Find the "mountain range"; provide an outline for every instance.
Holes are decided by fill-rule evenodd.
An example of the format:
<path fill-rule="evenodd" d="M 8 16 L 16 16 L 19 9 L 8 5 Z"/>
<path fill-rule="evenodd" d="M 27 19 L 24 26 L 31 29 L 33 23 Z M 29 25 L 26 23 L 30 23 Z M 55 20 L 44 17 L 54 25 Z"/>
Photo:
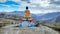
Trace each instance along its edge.
<path fill-rule="evenodd" d="M 15 11 L 7 13 L 10 14 L 20 14 L 22 17 L 24 14 L 24 12 L 22 11 Z M 36 20 L 37 19 L 37 15 L 35 14 L 33 14 L 31 13 L 32 18 Z"/>
<path fill-rule="evenodd" d="M 39 20 L 40 21 L 44 21 L 55 22 L 60 22 L 60 12 L 52 12 L 54 13 L 50 13 L 42 14 L 33 14 L 31 13 L 32 18 L 37 21 Z M 22 11 L 11 11 L 13 12 L 8 12 L 5 16 L 8 15 L 17 15 L 24 16 L 24 12 Z M 2 17 L 5 15 L 1 13 L 0 16 L 1 17 Z"/>
<path fill-rule="evenodd" d="M 40 20 L 44 21 L 47 20 L 52 21 L 56 20 L 57 17 L 60 16 L 60 12 L 55 12 L 51 13 L 47 13 L 42 15 L 42 14 L 37 15 L 39 14 L 33 14 L 31 13 L 32 18 L 36 20 Z M 9 12 L 9 14 L 19 14 L 23 16 L 24 14 L 24 12 L 22 11 L 12 11 L 14 12 Z"/>
<path fill-rule="evenodd" d="M 51 19 L 60 15 L 60 12 L 54 12 L 52 13 L 48 13 L 38 17 L 40 21 L 41 20 L 46 20 Z"/>

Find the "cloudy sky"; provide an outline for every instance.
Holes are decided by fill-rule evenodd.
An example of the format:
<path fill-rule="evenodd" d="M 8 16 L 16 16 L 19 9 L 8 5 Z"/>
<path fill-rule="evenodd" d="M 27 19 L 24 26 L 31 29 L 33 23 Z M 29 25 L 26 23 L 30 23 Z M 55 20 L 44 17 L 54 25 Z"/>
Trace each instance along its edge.
<path fill-rule="evenodd" d="M 28 6 L 30 11 L 32 12 L 30 13 L 39 14 L 43 13 L 43 14 L 47 13 L 56 12 L 60 12 L 60 0 L 0 0 L 0 12 L 5 12 L 18 11 L 24 11 L 26 6 Z"/>

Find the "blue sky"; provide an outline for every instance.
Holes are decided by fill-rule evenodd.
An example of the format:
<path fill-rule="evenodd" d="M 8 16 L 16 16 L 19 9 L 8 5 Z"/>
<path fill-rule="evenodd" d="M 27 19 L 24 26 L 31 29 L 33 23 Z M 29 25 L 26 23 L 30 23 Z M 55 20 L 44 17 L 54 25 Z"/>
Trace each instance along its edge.
<path fill-rule="evenodd" d="M 0 0 L 0 12 L 5 12 L 18 11 L 24 11 L 26 6 L 28 6 L 30 11 L 32 12 L 30 13 L 39 14 L 43 13 L 43 14 L 47 13 L 56 12 L 60 12 L 60 0 Z"/>

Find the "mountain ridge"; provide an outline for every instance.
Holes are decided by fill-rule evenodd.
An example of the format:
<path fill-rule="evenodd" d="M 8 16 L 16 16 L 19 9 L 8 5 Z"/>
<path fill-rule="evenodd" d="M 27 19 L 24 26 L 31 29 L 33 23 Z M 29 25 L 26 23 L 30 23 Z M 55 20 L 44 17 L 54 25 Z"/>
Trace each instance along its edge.
<path fill-rule="evenodd" d="M 47 14 L 42 15 L 40 14 L 40 15 L 37 15 L 37 14 L 33 14 L 31 13 L 32 18 L 33 17 L 35 20 L 49 20 L 52 19 L 60 15 L 60 12 L 47 13 Z M 13 11 L 13 12 L 9 12 L 13 14 L 21 14 L 21 15 L 24 15 L 24 12 L 23 11 Z M 40 16 L 41 15 L 41 16 Z"/>
<path fill-rule="evenodd" d="M 42 15 L 41 13 L 40 15 L 31 13 L 32 18 L 37 21 L 39 20 L 40 21 L 49 21 L 54 22 L 59 15 L 60 17 L 60 12 L 56 12 L 52 13 L 47 13 Z M 22 11 L 11 11 L 13 12 L 9 12 L 6 14 L 13 15 L 17 15 L 24 16 L 24 12 Z"/>

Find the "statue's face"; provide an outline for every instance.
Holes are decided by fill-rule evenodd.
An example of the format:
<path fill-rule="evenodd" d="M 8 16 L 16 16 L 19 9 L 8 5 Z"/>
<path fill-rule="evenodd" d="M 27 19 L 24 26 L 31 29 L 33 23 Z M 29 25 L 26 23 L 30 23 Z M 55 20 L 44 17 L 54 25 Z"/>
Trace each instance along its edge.
<path fill-rule="evenodd" d="M 30 16 L 30 13 L 27 9 L 25 12 L 25 16 Z"/>

